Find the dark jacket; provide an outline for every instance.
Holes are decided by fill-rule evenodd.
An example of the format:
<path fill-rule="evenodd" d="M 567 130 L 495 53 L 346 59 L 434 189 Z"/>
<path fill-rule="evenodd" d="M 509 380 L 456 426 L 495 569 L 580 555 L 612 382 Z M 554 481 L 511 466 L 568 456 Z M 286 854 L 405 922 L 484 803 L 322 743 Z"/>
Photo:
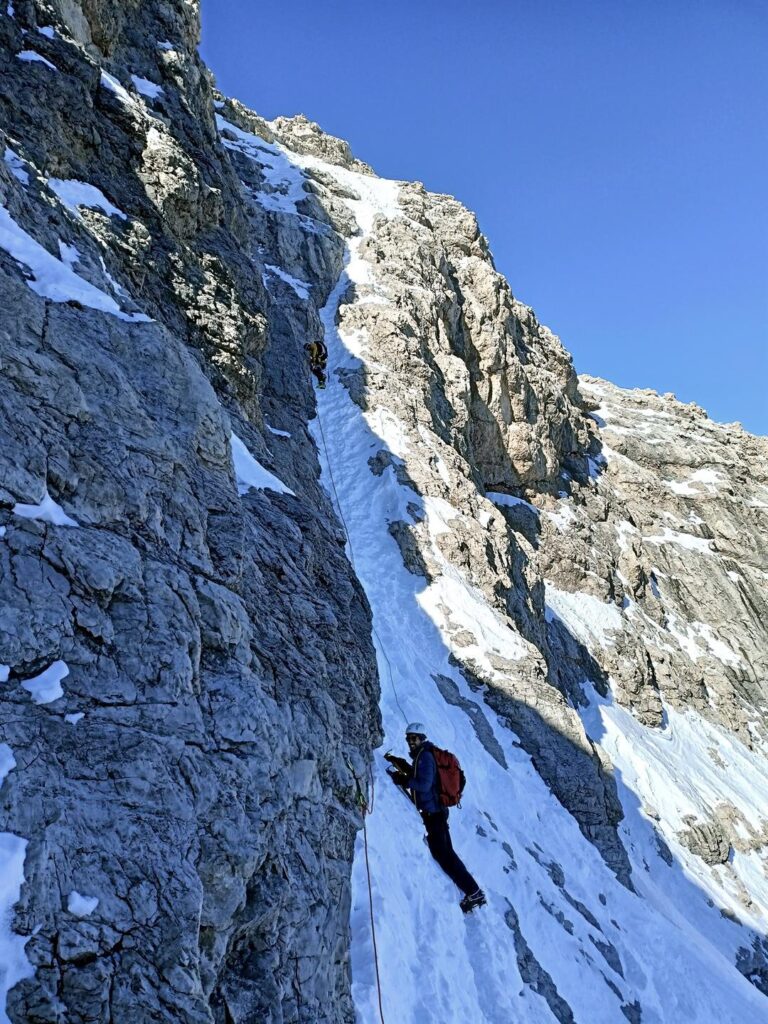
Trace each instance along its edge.
<path fill-rule="evenodd" d="M 444 810 L 439 798 L 438 775 L 435 758 L 432 752 L 433 745 L 429 741 L 425 741 L 418 750 L 413 760 L 414 771 L 413 776 L 406 785 L 413 793 L 416 806 L 419 811 L 426 813 L 432 813 Z"/>
<path fill-rule="evenodd" d="M 310 362 L 313 367 L 317 367 L 324 368 L 327 362 L 328 352 L 324 342 L 320 340 L 316 340 L 305 346 L 309 354 Z"/>

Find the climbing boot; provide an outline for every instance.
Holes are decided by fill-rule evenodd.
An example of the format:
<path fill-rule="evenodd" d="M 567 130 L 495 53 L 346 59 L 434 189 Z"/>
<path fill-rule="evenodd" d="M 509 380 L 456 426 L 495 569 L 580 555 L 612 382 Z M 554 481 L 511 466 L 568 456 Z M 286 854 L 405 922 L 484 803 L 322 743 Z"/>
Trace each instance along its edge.
<path fill-rule="evenodd" d="M 463 913 L 467 914 L 471 912 L 477 907 L 485 905 L 487 901 L 484 892 L 479 888 L 476 892 L 465 896 L 460 903 L 460 907 Z"/>

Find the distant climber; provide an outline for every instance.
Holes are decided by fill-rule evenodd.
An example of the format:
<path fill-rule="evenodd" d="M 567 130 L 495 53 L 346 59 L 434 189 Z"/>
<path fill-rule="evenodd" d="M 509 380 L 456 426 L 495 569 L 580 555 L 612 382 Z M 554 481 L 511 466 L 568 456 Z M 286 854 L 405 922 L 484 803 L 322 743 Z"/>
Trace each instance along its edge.
<path fill-rule="evenodd" d="M 412 763 L 388 753 L 384 756 L 397 770 L 387 772 L 395 783 L 409 793 L 424 822 L 429 850 L 438 864 L 464 894 L 459 906 L 465 914 L 486 903 L 486 897 L 453 848 L 449 831 L 447 802 L 456 803 L 460 794 L 461 786 L 448 779 L 448 785 L 444 785 L 443 767 L 439 768 L 436 753 L 443 754 L 427 740 L 425 726 L 419 722 L 413 722 L 406 727 L 406 738 Z"/>
<path fill-rule="evenodd" d="M 308 353 L 310 362 L 310 368 L 317 380 L 319 389 L 325 388 L 326 382 L 326 369 L 328 356 L 328 352 L 325 343 L 321 340 L 315 340 L 305 345 L 305 349 Z"/>

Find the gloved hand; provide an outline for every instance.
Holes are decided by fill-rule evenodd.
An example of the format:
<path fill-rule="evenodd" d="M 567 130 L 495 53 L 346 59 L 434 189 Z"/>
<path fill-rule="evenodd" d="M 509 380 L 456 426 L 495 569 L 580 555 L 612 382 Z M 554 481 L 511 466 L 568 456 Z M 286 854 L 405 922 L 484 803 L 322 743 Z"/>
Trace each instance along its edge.
<path fill-rule="evenodd" d="M 412 765 L 405 759 L 387 752 L 383 755 L 386 760 L 396 768 L 398 772 L 404 774 L 409 778 L 412 774 Z"/>
<path fill-rule="evenodd" d="M 388 770 L 387 773 L 394 783 L 404 789 L 409 780 L 410 776 L 404 772 L 395 770 Z"/>

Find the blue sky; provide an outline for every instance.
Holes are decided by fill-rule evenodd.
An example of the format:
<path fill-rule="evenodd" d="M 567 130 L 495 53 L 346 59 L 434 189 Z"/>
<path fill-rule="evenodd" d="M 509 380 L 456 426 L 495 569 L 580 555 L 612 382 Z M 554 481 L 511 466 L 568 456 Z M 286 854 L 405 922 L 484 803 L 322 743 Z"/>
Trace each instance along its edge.
<path fill-rule="evenodd" d="M 351 144 L 354 152 L 384 176 L 423 181 L 430 190 L 454 194 L 477 213 L 496 260 L 518 298 L 534 307 L 538 317 L 560 335 L 579 369 L 630 387 L 650 387 L 699 404 L 719 421 L 741 420 L 753 432 L 768 433 L 768 13 L 763 0 L 580 0 L 356 0 L 282 0 L 281 4 L 204 0 L 202 53 L 221 87 L 267 117 L 302 112 Z"/>

